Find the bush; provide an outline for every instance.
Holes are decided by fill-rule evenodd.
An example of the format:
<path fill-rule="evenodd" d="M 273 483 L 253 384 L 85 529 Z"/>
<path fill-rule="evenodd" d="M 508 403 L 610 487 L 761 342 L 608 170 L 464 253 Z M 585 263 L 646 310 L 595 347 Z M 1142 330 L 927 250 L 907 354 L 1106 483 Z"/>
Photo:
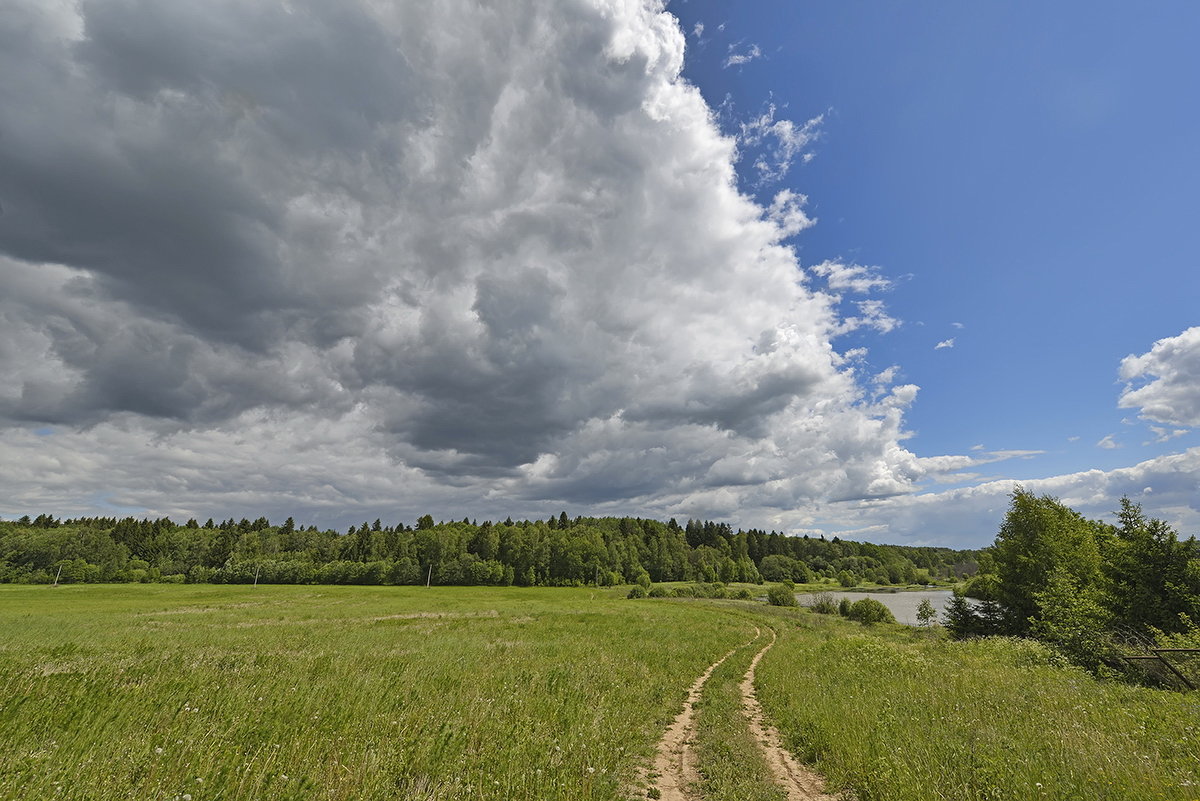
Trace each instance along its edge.
<path fill-rule="evenodd" d="M 639 584 L 635 584 L 630 589 L 626 597 L 629 599 L 635 599 L 646 598 L 648 595 L 647 590 Z"/>
<path fill-rule="evenodd" d="M 850 613 L 852 602 L 846 597 L 842 597 L 838 605 L 838 613 L 844 617 L 848 617 Z"/>
<path fill-rule="evenodd" d="M 752 600 L 753 595 L 748 588 L 741 588 L 734 592 L 732 597 L 739 600 Z"/>
<path fill-rule="evenodd" d="M 851 604 L 847 617 L 864 624 L 885 623 L 895 623 L 896 621 L 890 610 L 882 603 L 874 599 L 865 598 Z"/>
<path fill-rule="evenodd" d="M 647 594 L 649 598 L 661 598 L 670 597 L 671 594 L 667 588 L 658 585 L 650 587 Z"/>
<path fill-rule="evenodd" d="M 821 614 L 837 614 L 839 610 L 838 605 L 834 600 L 834 596 L 828 592 L 819 592 L 814 595 L 810 608 L 815 612 Z"/>
<path fill-rule="evenodd" d="M 794 592 L 785 585 L 780 584 L 769 588 L 767 594 L 767 600 L 770 605 L 777 606 L 791 606 L 793 607 L 798 605 Z"/>

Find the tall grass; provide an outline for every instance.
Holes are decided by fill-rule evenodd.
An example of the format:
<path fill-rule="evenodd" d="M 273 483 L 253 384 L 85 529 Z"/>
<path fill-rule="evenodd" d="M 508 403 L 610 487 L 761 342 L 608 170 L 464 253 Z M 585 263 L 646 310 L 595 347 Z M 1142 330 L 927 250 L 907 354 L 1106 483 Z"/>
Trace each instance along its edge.
<path fill-rule="evenodd" d="M 0 587 L 0 798 L 81 799 L 619 799 L 682 702 L 687 686 L 715 657 L 746 640 L 746 624 L 699 603 L 636 603 L 584 590 L 452 588 L 150 586 Z"/>
<path fill-rule="evenodd" d="M 1200 694 L 1185 695 L 1101 681 L 1065 664 L 1052 652 L 1037 643 L 1005 639 L 954 642 L 900 626 L 867 626 L 806 614 L 781 630 L 783 637 L 758 668 L 759 695 L 767 713 L 777 721 L 787 745 L 828 777 L 832 785 L 853 788 L 860 801 L 983 801 L 1045 799 L 1092 801 L 1200 798 Z"/>

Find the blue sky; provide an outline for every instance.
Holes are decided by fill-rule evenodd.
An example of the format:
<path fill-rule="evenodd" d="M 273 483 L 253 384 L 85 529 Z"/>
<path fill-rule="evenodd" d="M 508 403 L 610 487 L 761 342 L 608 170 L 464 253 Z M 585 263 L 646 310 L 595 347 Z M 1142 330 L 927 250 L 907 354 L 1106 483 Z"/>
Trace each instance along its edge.
<path fill-rule="evenodd" d="M 369 520 L 544 518 L 558 513 L 724 520 L 736 526 L 898 543 L 982 546 L 992 541 L 1016 479 L 1093 517 L 1108 517 L 1126 493 L 1187 533 L 1200 532 L 1200 226 L 1195 224 L 1198 8 L 1194 4 L 749 2 L 558 0 L 430 2 L 15 0 L 0 19 L 0 514 L 284 518 L 341 529 Z"/>
<path fill-rule="evenodd" d="M 1119 360 L 1200 322 L 1200 226 L 1196 221 L 1196 187 L 1200 185 L 1200 103 L 1195 102 L 1195 81 L 1200 72 L 1200 7 L 1187 3 L 1003 3 L 989 4 L 675 0 L 669 6 L 690 36 L 685 72 L 714 107 L 726 106 L 725 128 L 773 103 L 778 115 L 802 122 L 824 115 L 811 163 L 794 166 L 780 183 L 759 188 L 764 196 L 785 185 L 807 195 L 818 224 L 794 238 L 803 263 L 835 258 L 877 267 L 896 282 L 885 303 L 903 325 L 890 333 L 856 332 L 878 368 L 898 363 L 901 377 L 922 387 L 905 420 L 915 435 L 907 444 L 920 454 L 967 453 L 976 444 L 991 450 L 1041 450 L 1042 456 L 1003 463 L 1002 475 L 1028 479 L 1093 468 L 1109 469 L 1200 443 L 1195 430 L 1167 443 L 1143 444 L 1154 438 L 1130 411 L 1117 408 Z M 750 157 L 738 166 L 744 189 L 756 185 Z M 1097 447 L 1109 435 L 1119 448 Z M 730 65 L 731 54 L 751 58 Z M 953 348 L 934 348 L 950 338 Z"/>

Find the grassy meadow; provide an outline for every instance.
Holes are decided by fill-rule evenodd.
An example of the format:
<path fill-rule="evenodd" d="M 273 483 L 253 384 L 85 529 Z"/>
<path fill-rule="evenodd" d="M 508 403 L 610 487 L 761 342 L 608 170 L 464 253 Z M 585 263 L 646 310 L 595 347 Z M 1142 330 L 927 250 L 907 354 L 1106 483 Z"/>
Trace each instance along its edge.
<path fill-rule="evenodd" d="M 705 801 L 773 801 L 781 798 L 741 721 L 738 683 L 772 627 L 779 639 L 757 668 L 760 699 L 791 749 L 859 801 L 1046 799 L 1200 799 L 1200 697 L 1104 682 L 1065 664 L 1043 645 L 1007 640 L 952 642 L 937 633 L 890 625 L 866 627 L 835 617 L 741 601 L 698 599 L 625 600 L 623 590 L 570 589 L 162 585 L 0 586 L 0 799 L 584 799 L 645 798 L 639 775 L 696 677 L 719 656 L 737 649 L 713 674 L 697 707 L 696 746 Z"/>
<path fill-rule="evenodd" d="M 680 705 L 691 681 L 718 655 L 747 640 L 754 627 L 711 606 L 688 603 L 643 604 L 588 590 L 492 588 L 78 585 L 59 587 L 0 587 L 0 797 L 53 799 L 375 799 L 608 799 L 622 796 Z"/>
<path fill-rule="evenodd" d="M 838 786 L 855 788 L 859 801 L 986 801 L 1044 799 L 1080 801 L 1200 800 L 1200 693 L 1181 694 L 1096 679 L 1038 642 L 1003 638 L 951 641 L 933 632 L 893 625 L 865 627 L 817 615 L 807 615 L 782 625 L 780 642 L 758 668 L 760 698 L 767 713 L 778 724 L 788 748 Z"/>

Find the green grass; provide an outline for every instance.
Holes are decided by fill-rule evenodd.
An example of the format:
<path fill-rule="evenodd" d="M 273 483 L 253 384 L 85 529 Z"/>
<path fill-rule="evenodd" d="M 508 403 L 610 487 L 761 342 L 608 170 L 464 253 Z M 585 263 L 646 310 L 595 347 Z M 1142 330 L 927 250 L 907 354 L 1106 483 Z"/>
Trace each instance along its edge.
<path fill-rule="evenodd" d="M 1200 798 L 1200 694 L 1185 695 L 1100 681 L 1077 669 L 1063 666 L 1053 653 L 1033 642 L 1006 640 L 954 642 L 900 626 L 862 627 L 840 620 L 800 614 L 759 666 L 760 699 L 791 749 L 827 776 L 833 786 L 852 787 L 861 801 L 996 801 L 1000 799 L 1074 799 L 1092 801 Z"/>
<path fill-rule="evenodd" d="M 637 777 L 697 676 L 719 656 L 749 640 L 754 625 L 774 624 L 781 638 L 757 668 L 760 699 L 793 751 L 862 801 L 931 801 L 1200 799 L 1200 693 L 1187 695 L 1104 682 L 1061 664 L 1041 645 L 1008 641 L 953 643 L 904 626 L 864 627 L 833 617 L 731 601 L 622 599 L 625 590 L 476 588 L 151 585 L 0 586 L 0 799 L 423 799 L 627 799 L 638 794 Z M 779 797 L 742 724 L 737 686 L 760 642 L 735 652 L 712 676 L 698 708 L 697 750 L 706 801 L 773 801 Z"/>
<path fill-rule="evenodd" d="M 638 603 L 584 589 L 345 587 L 116 586 L 0 587 L 0 798 L 137 799 L 197 799 L 605 799 L 622 798 L 685 696 L 687 686 L 715 657 L 745 640 L 746 624 L 702 603 Z"/>

